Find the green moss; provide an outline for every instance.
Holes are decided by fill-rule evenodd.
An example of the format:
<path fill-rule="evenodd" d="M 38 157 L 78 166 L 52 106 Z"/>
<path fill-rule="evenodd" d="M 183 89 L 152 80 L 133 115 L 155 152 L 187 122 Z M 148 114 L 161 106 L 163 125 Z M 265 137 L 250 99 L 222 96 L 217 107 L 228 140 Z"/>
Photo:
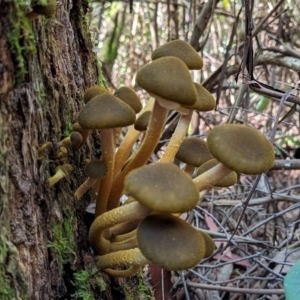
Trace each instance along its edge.
<path fill-rule="evenodd" d="M 127 281 L 127 284 L 122 284 L 121 289 L 123 290 L 121 291 L 124 295 L 124 299 L 129 300 L 137 300 L 135 299 L 142 300 L 154 300 L 154 298 L 150 289 L 145 283 L 145 281 L 143 275 L 138 273 L 133 277 L 130 278 L 130 281 Z"/>
<path fill-rule="evenodd" d="M 7 277 L 5 276 L 4 263 L 5 262 L 7 261 L 8 257 L 8 249 L 4 243 L 0 240 L 0 288 L 1 286 L 0 293 L 0 299 L 6 300 L 12 299 L 16 296 L 16 292 L 14 288 L 10 285 L 10 281 L 12 281 Z"/>
<path fill-rule="evenodd" d="M 52 248 L 55 250 L 58 257 L 59 265 L 63 265 L 64 264 L 69 263 L 72 265 L 76 259 L 76 254 L 74 248 L 73 249 L 75 242 L 74 243 L 73 230 L 73 225 L 72 227 L 73 219 L 73 215 L 67 219 L 66 218 L 62 224 L 53 224 L 52 226 L 52 230 L 54 241 L 55 242 L 52 242 L 48 241 L 48 248 Z"/>
<path fill-rule="evenodd" d="M 10 15 L 11 25 L 11 30 L 7 34 L 8 41 L 14 58 L 16 68 L 15 77 L 15 84 L 17 85 L 25 80 L 25 76 L 27 72 L 26 61 L 26 56 L 35 53 L 36 49 L 34 39 L 34 35 L 29 21 L 25 14 L 26 0 L 20 1 L 13 1 L 12 4 L 14 7 L 11 11 Z"/>
<path fill-rule="evenodd" d="M 102 64 L 99 58 L 97 58 L 97 64 L 98 80 L 98 84 L 101 86 L 106 87 L 104 88 L 109 89 L 105 79 L 102 72 Z"/>
<path fill-rule="evenodd" d="M 96 267 L 92 267 L 92 269 L 87 271 L 88 270 L 82 270 L 81 272 L 75 273 L 74 274 L 74 282 L 72 282 L 74 287 L 75 287 L 76 291 L 75 293 L 71 295 L 72 299 L 93 300 L 93 298 L 94 300 L 93 291 L 100 288 L 100 292 L 105 290 L 106 289 L 106 285 L 99 272 Z"/>

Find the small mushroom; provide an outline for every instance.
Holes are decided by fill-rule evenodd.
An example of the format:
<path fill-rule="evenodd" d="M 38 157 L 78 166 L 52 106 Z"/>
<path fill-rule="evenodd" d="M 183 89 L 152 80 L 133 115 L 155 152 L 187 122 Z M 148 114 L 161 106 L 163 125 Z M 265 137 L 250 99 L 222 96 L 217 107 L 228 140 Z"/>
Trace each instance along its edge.
<path fill-rule="evenodd" d="M 69 164 L 63 164 L 65 165 L 57 166 L 55 169 L 56 172 L 55 175 L 54 175 L 48 179 L 49 185 L 50 188 L 56 184 L 59 181 L 67 176 L 73 171 L 73 167 Z"/>
<path fill-rule="evenodd" d="M 186 170 L 190 172 L 188 173 L 193 173 L 195 167 L 199 167 L 200 166 L 207 161 L 213 158 L 208 149 L 205 141 L 199 138 L 193 137 L 188 137 L 183 140 L 183 141 L 178 150 L 175 157 L 181 161 L 187 164 Z"/>
<path fill-rule="evenodd" d="M 67 147 L 71 146 L 75 149 L 78 149 L 83 143 L 83 137 L 81 133 L 77 131 L 73 131 L 70 135 L 70 136 L 65 138 L 58 143 L 58 146 L 63 147 Z"/>
<path fill-rule="evenodd" d="M 90 162 L 85 166 L 85 172 L 88 177 L 88 179 L 83 182 L 77 189 L 73 195 L 77 198 L 75 199 L 80 199 L 87 191 L 90 188 L 97 182 L 97 180 L 101 179 L 105 177 L 107 173 L 107 168 L 106 164 L 102 161 L 98 160 L 94 160 Z"/>
<path fill-rule="evenodd" d="M 45 143 L 41 146 L 38 149 L 38 158 L 36 159 L 41 160 L 45 159 L 45 151 L 46 151 L 53 148 L 53 144 L 51 142 L 47 142 Z"/>

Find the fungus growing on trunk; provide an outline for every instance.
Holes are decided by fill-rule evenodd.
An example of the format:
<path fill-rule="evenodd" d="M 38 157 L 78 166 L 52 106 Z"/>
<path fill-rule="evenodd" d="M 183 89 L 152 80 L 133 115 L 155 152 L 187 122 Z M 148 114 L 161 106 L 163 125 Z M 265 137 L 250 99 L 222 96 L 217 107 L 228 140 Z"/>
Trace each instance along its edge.
<path fill-rule="evenodd" d="M 56 172 L 55 175 L 54 175 L 48 179 L 50 189 L 53 186 L 62 179 L 69 175 L 73 170 L 73 167 L 69 164 L 63 164 L 65 165 L 57 166 L 55 169 Z"/>

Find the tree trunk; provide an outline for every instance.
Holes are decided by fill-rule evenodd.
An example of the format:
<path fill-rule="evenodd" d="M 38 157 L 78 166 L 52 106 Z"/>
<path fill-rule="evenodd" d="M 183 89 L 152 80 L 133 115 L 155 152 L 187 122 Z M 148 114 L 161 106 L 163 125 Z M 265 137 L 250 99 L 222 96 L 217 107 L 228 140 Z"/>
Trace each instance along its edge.
<path fill-rule="evenodd" d="M 120 288 L 120 283 L 97 271 L 92 258 L 87 240 L 88 222 L 85 212 L 90 197 L 75 202 L 74 191 L 85 178 L 82 172 L 85 157 L 95 157 L 100 147 L 91 137 L 87 145 L 76 151 L 69 148 L 65 160 L 57 159 L 57 142 L 70 133 L 70 128 L 83 104 L 82 96 L 85 89 L 95 84 L 101 84 L 101 73 L 97 59 L 92 50 L 87 17 L 89 0 L 58 0 L 55 14 L 51 19 L 41 15 L 37 19 L 29 20 L 26 14 L 28 1 L 14 0 L 0 0 L 0 189 L 0 299 L 123 299 L 124 289 Z M 48 187 L 48 178 L 55 173 L 55 168 L 64 162 L 71 164 L 75 171 L 67 178 L 62 180 L 51 188 Z M 38 147 L 49 141 L 55 146 L 47 152 L 42 160 L 38 160 Z M 122 285 L 131 285 L 128 281 L 121 281 Z"/>

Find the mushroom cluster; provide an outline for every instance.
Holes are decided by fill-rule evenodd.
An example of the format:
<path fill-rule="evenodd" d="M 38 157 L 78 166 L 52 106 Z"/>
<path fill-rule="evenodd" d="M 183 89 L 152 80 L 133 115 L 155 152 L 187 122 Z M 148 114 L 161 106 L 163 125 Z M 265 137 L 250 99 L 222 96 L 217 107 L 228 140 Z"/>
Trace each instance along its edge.
<path fill-rule="evenodd" d="M 136 93 L 129 87 L 120 87 L 113 96 L 104 88 L 95 86 L 88 89 L 84 95 L 85 105 L 78 115 L 78 123 L 74 124 L 76 135 L 63 143 L 77 148 L 83 145 L 91 130 L 99 130 L 101 139 L 102 153 L 100 160 L 90 162 L 85 171 L 89 178 L 76 190 L 75 195 L 78 200 L 91 187 L 96 204 L 95 219 L 89 230 L 89 242 L 95 253 L 97 267 L 113 276 L 129 276 L 135 273 L 145 264 L 154 264 L 167 270 L 184 270 L 194 266 L 214 252 L 215 247 L 212 238 L 183 220 L 180 215 L 193 209 L 200 200 L 199 193 L 210 188 L 232 185 L 236 182 L 238 173 L 259 174 L 267 171 L 274 164 L 274 154 L 273 147 L 263 134 L 257 130 L 244 125 L 230 124 L 217 126 L 209 132 L 206 141 L 196 137 L 186 137 L 193 111 L 209 111 L 215 107 L 215 99 L 204 87 L 192 81 L 191 70 L 199 70 L 203 65 L 202 57 L 187 43 L 180 40 L 175 40 L 160 47 L 152 53 L 152 62 L 139 69 L 136 78 L 136 83 L 150 95 L 148 103 L 143 107 Z M 168 115 L 171 110 L 176 110 L 180 116 L 176 129 L 159 162 L 148 163 L 159 141 Z M 119 146 L 116 146 L 124 125 L 129 127 Z M 182 170 L 174 162 L 175 157 L 186 165 Z M 133 152 L 133 146 L 142 135 L 139 147 Z M 120 199 L 126 194 L 129 198 L 121 205 Z"/>

